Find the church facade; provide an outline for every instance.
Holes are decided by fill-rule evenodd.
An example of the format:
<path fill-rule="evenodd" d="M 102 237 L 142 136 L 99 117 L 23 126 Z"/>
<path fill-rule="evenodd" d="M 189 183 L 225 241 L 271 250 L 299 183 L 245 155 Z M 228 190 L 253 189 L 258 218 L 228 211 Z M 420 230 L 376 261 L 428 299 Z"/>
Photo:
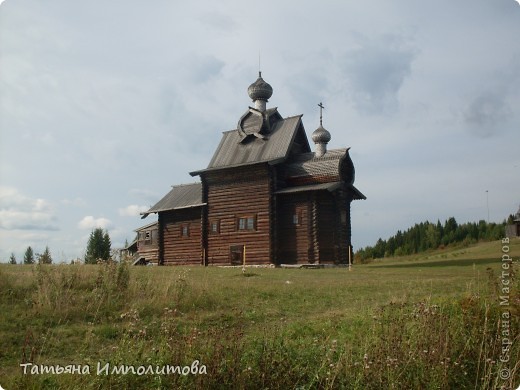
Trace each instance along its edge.
<path fill-rule="evenodd" d="M 200 179 L 197 183 L 176 185 L 156 204 L 142 215 L 158 214 L 157 222 L 138 229 L 137 245 L 141 262 L 163 265 L 197 264 L 201 265 L 318 264 L 348 264 L 352 259 L 351 226 L 350 210 L 352 201 L 366 198 L 354 185 L 355 169 L 347 148 L 328 150 L 327 145 L 331 138 L 330 133 L 321 125 L 311 135 L 315 146 L 312 152 L 302 121 L 302 115 L 283 118 L 276 108 L 266 108 L 266 104 L 274 89 L 259 75 L 258 79 L 248 87 L 248 93 L 254 104 L 240 117 L 236 129 L 224 132 L 211 160 L 206 168 L 189 174 Z"/>

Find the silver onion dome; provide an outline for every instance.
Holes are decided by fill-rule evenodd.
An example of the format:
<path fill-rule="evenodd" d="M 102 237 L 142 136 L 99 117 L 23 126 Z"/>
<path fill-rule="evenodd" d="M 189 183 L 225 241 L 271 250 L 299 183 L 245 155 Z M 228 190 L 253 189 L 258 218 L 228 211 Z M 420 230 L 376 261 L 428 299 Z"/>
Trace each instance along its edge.
<path fill-rule="evenodd" d="M 261 76 L 261 72 L 259 72 L 259 76 L 257 80 L 248 87 L 248 94 L 250 98 L 254 101 L 261 100 L 266 101 L 272 96 L 273 92 L 271 85 L 264 81 Z"/>
<path fill-rule="evenodd" d="M 326 144 L 331 140 L 331 136 L 330 132 L 320 125 L 320 127 L 315 130 L 312 134 L 312 139 L 315 144 Z"/>

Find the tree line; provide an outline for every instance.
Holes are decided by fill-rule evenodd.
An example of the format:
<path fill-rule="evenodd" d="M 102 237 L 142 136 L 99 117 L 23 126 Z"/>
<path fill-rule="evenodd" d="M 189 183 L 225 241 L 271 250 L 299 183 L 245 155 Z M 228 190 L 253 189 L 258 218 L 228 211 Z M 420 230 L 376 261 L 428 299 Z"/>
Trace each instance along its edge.
<path fill-rule="evenodd" d="M 24 254 L 24 258 L 23 259 L 22 264 L 35 264 L 36 262 L 42 264 L 51 264 L 53 262 L 49 247 L 47 246 L 42 254 L 37 253 L 35 254 L 31 246 L 28 246 Z M 11 253 L 8 264 L 17 264 L 15 253 Z"/>
<path fill-rule="evenodd" d="M 101 261 L 108 261 L 111 257 L 111 241 L 108 232 L 100 228 L 96 228 L 91 233 L 88 241 L 84 259 L 85 264 L 95 264 Z M 31 246 L 28 246 L 25 252 L 21 264 L 52 264 L 53 262 L 49 247 L 47 246 L 42 254 L 37 253 L 35 254 Z M 8 263 L 11 264 L 17 264 L 17 260 L 15 254 L 11 253 Z"/>
<path fill-rule="evenodd" d="M 473 222 L 458 224 L 454 217 L 450 217 L 443 224 L 438 220 L 436 224 L 428 221 L 416 224 L 404 232 L 400 231 L 386 240 L 379 238 L 374 246 L 368 246 L 357 251 L 355 255 L 357 260 L 364 261 L 371 259 L 396 256 L 402 256 L 414 254 L 433 249 L 442 248 L 454 244 L 460 244 L 467 245 L 481 241 L 491 241 L 500 239 L 504 236 L 506 221 L 499 223 L 491 223 L 481 220 L 477 223 Z M 508 221 L 512 220 L 512 216 L 509 216 Z"/>

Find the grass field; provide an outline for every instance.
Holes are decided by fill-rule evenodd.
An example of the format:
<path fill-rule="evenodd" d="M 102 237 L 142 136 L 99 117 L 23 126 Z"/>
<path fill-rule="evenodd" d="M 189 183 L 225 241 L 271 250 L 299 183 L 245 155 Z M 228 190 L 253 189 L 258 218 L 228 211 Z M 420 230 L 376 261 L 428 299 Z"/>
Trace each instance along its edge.
<path fill-rule="evenodd" d="M 245 274 L 238 268 L 188 267 L 131 267 L 119 265 L 0 266 L 0 385 L 7 390 L 22 389 L 250 388 L 291 389 L 337 388 L 360 389 L 487 389 L 519 386 L 519 362 L 519 281 L 514 275 L 520 256 L 520 239 L 508 244 L 509 254 L 515 261 L 503 276 L 501 258 L 504 253 L 501 242 L 483 243 L 473 247 L 450 249 L 402 258 L 387 259 L 347 269 L 288 269 L 248 268 Z M 167 375 L 159 371 L 172 366 L 174 372 Z M 51 368 L 61 373 L 41 373 Z M 500 289 L 507 280 L 508 292 Z"/>

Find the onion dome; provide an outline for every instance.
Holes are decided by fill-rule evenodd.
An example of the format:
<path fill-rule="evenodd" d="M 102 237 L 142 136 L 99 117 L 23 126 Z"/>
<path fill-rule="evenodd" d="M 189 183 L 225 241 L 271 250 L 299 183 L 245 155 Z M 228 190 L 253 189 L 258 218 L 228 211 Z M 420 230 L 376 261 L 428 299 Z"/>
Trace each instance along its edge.
<path fill-rule="evenodd" d="M 271 85 L 264 81 L 261 76 L 261 72 L 259 72 L 259 76 L 257 80 L 252 84 L 248 88 L 248 94 L 250 98 L 254 101 L 261 100 L 266 101 L 272 96 L 273 92 Z"/>
<path fill-rule="evenodd" d="M 320 127 L 315 130 L 312 134 L 312 139 L 315 144 L 326 144 L 331 140 L 331 136 L 330 132 L 320 125 Z"/>

